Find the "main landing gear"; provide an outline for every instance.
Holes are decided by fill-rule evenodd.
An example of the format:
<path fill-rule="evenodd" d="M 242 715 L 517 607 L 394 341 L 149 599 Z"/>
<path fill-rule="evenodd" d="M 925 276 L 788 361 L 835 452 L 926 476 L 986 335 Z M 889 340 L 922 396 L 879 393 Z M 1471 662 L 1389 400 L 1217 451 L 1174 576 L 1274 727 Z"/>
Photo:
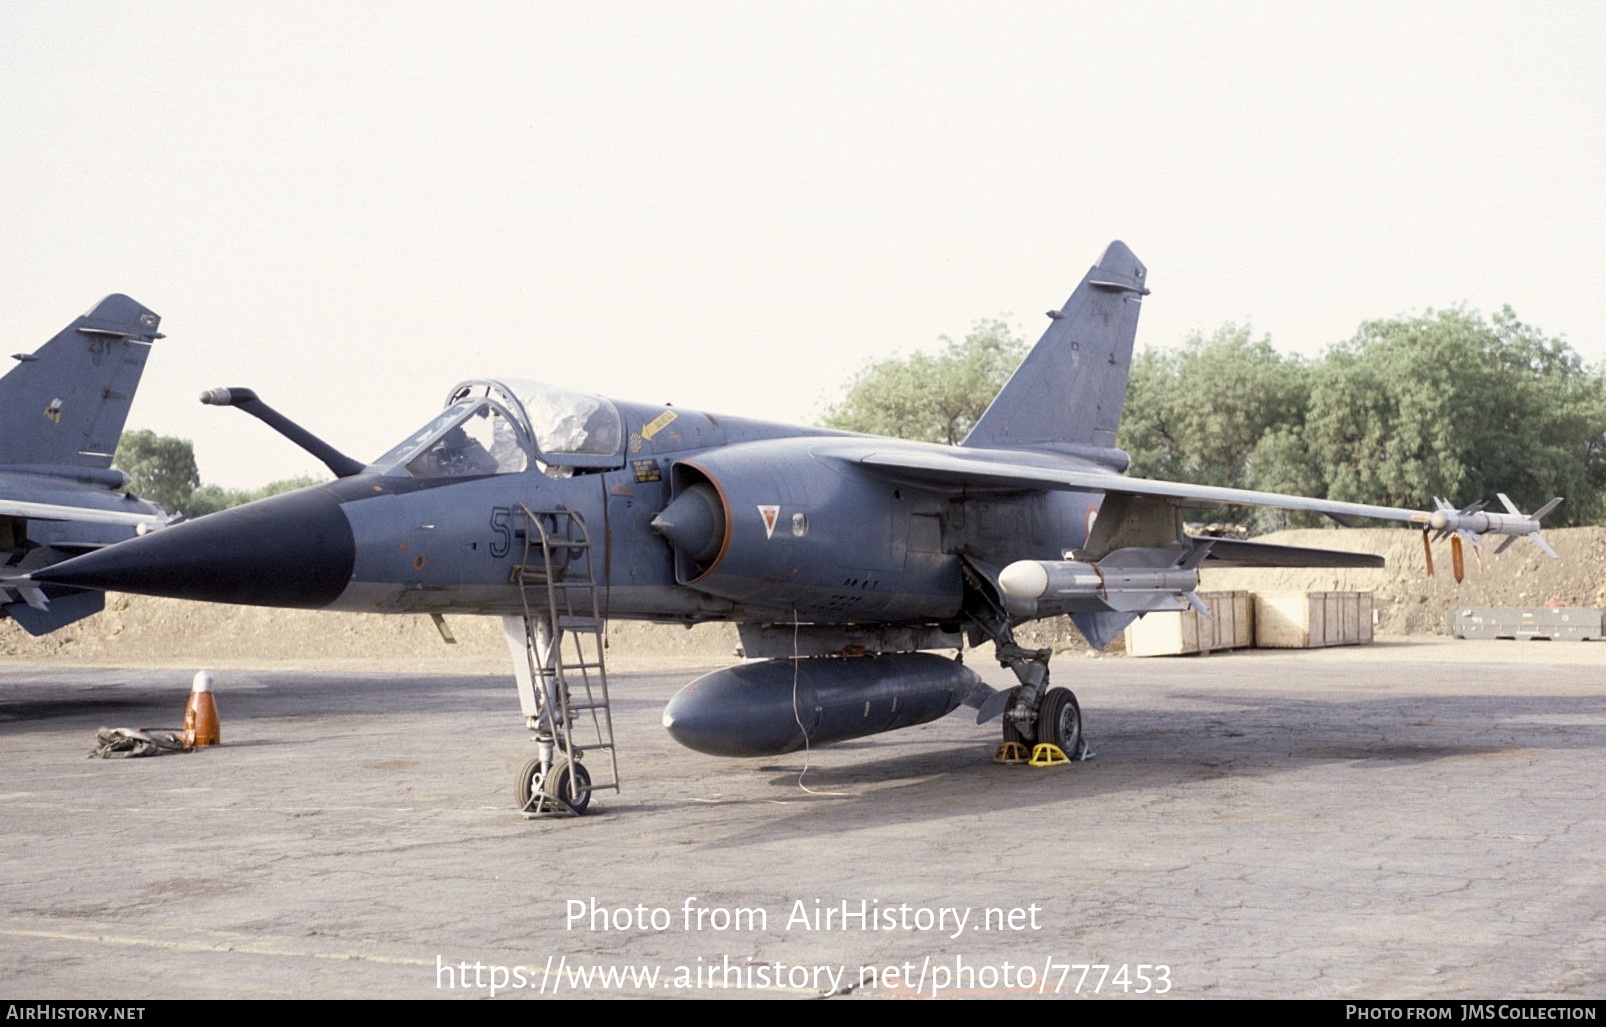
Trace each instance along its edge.
<path fill-rule="evenodd" d="M 1089 755 L 1083 735 L 1083 723 L 1079 704 L 1073 692 L 1067 688 L 1048 685 L 1049 672 L 1048 663 L 1052 650 L 1027 650 L 1010 641 L 996 640 L 996 648 L 1001 665 L 1011 670 L 1021 683 L 1011 691 L 1003 716 L 1002 733 L 1004 743 L 1015 743 L 1027 750 L 1043 744 L 1053 745 L 1070 760 L 1088 759 Z"/>
<path fill-rule="evenodd" d="M 1076 696 L 1067 688 L 1049 686 L 1049 662 L 1053 649 L 1029 649 L 1017 644 L 1010 618 L 984 574 L 966 566 L 967 592 L 964 615 L 969 624 L 969 642 L 973 647 L 990 638 L 1000 664 L 1014 674 L 1020 684 L 983 705 L 979 723 L 998 715 L 997 703 L 1002 703 L 1002 741 L 998 750 L 997 762 L 1027 762 L 1027 755 L 1042 746 L 1053 746 L 1059 754 L 1048 753 L 1050 762 L 1090 759 L 1092 755 L 1084 737 L 1082 716 Z"/>

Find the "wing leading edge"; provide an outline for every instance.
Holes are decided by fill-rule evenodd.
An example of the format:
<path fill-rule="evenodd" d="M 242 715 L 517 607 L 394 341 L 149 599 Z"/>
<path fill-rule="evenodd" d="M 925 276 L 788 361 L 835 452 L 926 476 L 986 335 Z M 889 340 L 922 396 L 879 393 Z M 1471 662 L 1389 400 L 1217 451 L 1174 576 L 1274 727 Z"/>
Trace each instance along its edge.
<path fill-rule="evenodd" d="M 1475 536 L 1487 533 L 1529 537 L 1548 551 L 1538 533 L 1538 517 L 1496 517 L 1485 515 L 1474 524 L 1470 517 L 1447 517 L 1442 509 L 1433 511 L 1346 502 L 1260 491 L 1129 477 L 1104 471 L 1061 466 L 1040 466 L 998 458 L 996 454 L 966 454 L 878 447 L 858 452 L 840 452 L 836 455 L 887 477 L 938 490 L 1003 493 L 1045 489 L 1118 495 L 1147 500 L 1163 500 L 1176 507 L 1230 505 L 1264 506 L 1320 514 L 1336 518 L 1360 517 L 1403 522 L 1421 527 L 1464 532 Z"/>
<path fill-rule="evenodd" d="M 151 530 L 163 527 L 168 523 L 166 518 L 152 511 L 127 512 L 93 508 L 95 507 L 32 502 L 0 498 L 0 516 L 20 517 L 28 519 L 117 525 Z"/>
<path fill-rule="evenodd" d="M 939 487 L 961 487 L 970 492 L 1013 492 L 1044 489 L 1125 495 L 1168 500 L 1179 506 L 1251 505 L 1283 508 L 1341 517 L 1366 517 L 1427 525 L 1431 517 L 1430 511 L 1344 502 L 1251 490 L 1136 478 L 1101 471 L 1059 467 L 1042 467 L 993 459 L 968 458 L 936 452 L 902 452 L 894 451 L 869 451 L 849 459 L 886 475 Z"/>

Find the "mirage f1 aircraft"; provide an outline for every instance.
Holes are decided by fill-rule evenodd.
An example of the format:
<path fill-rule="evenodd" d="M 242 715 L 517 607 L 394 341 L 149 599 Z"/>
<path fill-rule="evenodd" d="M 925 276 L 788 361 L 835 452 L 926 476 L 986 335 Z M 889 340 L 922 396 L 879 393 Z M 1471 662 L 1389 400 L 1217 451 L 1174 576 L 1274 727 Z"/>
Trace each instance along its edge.
<path fill-rule="evenodd" d="M 53 585 L 37 587 L 14 577 L 165 525 L 168 517 L 160 507 L 129 495 L 129 477 L 110 466 L 152 343 L 160 337 L 158 316 L 126 296 L 111 294 L 33 353 L 14 355 L 20 364 L 0 379 L 0 617 L 9 616 L 32 635 L 44 634 L 100 611 L 104 602 L 103 592 Z"/>
<path fill-rule="evenodd" d="M 1187 535 L 1181 510 L 1230 503 L 1402 521 L 1475 539 L 1485 533 L 1538 538 L 1538 518 L 1440 509 L 1419 511 L 1127 477 L 1128 455 L 1114 448 L 1147 271 L 1125 244 L 1111 243 L 961 446 L 949 447 L 621 402 L 513 379 L 467 381 L 450 392 L 444 411 L 366 466 L 312 441 L 338 480 L 198 519 L 33 573 L 36 581 L 225 603 L 412 614 L 502 616 L 525 714 L 540 754 L 519 772 L 515 795 L 525 810 L 582 811 L 593 789 L 618 787 L 579 762 L 588 749 L 613 752 L 600 647 L 564 649 L 563 636 L 597 642 L 606 617 L 680 623 L 736 621 L 747 662 L 694 680 L 669 703 L 662 719 L 673 737 L 694 750 L 721 756 L 763 756 L 924 723 L 970 703 L 983 721 L 1001 716 L 1005 741 L 1053 744 L 1072 757 L 1083 751 L 1081 710 L 1071 690 L 1049 686 L 1049 651 L 1018 646 L 1013 629 L 1029 620 L 1066 614 L 1099 647 L 1142 613 L 1197 606 L 1198 567 L 1206 559 L 1241 565 L 1381 566 L 1382 558 Z M 936 654 L 988 642 L 1019 684 L 996 692 L 958 660 Z M 273 418 L 249 390 L 218 389 L 202 399 Z"/>

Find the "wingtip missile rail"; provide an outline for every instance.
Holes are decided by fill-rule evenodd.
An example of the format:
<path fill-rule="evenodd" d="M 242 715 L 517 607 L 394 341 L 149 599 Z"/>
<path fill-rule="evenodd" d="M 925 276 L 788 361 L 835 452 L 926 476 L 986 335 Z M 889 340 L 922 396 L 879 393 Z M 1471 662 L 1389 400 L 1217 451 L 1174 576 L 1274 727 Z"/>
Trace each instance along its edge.
<path fill-rule="evenodd" d="M 1495 550 L 1496 554 L 1504 551 L 1516 537 L 1528 537 L 1552 559 L 1558 556 L 1540 534 L 1542 519 L 1562 502 L 1562 497 L 1556 497 L 1530 515 L 1523 514 L 1505 493 L 1499 493 L 1498 497 L 1506 509 L 1506 513 L 1483 513 L 1482 503 L 1457 510 L 1445 499 L 1436 499 L 1438 508 L 1426 517 L 1427 526 L 1438 532 L 1438 538 L 1456 534 L 1477 546 L 1484 535 L 1501 535 L 1505 537 Z"/>

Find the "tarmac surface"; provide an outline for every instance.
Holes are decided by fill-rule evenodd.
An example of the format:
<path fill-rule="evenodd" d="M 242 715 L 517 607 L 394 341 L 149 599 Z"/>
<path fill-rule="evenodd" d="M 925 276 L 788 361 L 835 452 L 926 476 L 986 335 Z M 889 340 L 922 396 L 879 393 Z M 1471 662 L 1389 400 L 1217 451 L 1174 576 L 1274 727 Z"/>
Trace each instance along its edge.
<path fill-rule="evenodd" d="M 996 724 L 978 729 L 964 710 L 933 724 L 830 747 L 805 756 L 723 761 L 678 748 L 658 724 L 664 702 L 693 675 L 684 671 L 613 675 L 623 792 L 598 794 L 584 818 L 527 822 L 511 807 L 515 770 L 531 753 L 510 682 L 498 674 L 285 669 L 216 671 L 223 746 L 187 755 L 108 761 L 87 758 L 97 727 L 177 727 L 190 681 L 187 670 L 0 664 L 0 983 L 15 998 L 138 999 L 240 997 L 457 998 L 587 997 L 955 997 L 1601 999 L 1606 987 L 1606 646 L 1598 643 L 1435 640 L 1316 652 L 1245 652 L 1160 660 L 1059 658 L 1053 679 L 1079 693 L 1095 760 L 1051 769 L 993 765 Z M 974 653 L 971 664 L 1000 686 L 1009 679 Z"/>

